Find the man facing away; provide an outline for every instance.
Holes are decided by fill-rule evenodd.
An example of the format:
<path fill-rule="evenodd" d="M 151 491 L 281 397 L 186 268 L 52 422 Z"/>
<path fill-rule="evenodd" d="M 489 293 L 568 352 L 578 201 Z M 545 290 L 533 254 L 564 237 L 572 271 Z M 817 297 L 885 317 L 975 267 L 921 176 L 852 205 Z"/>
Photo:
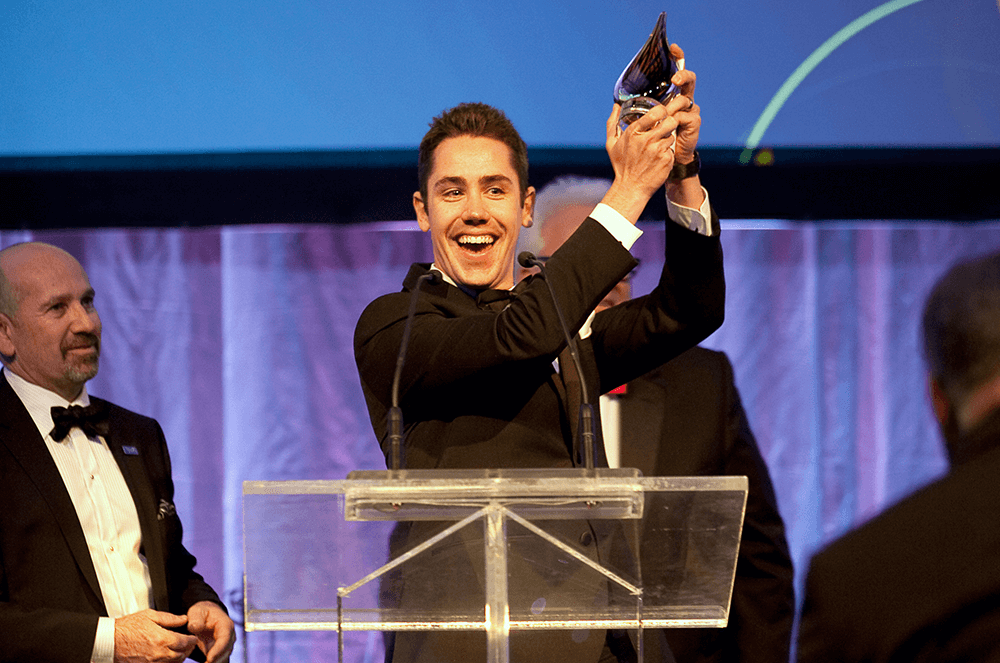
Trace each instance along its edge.
<path fill-rule="evenodd" d="M 227 661 L 235 639 L 234 627 L 217 595 L 194 570 L 195 560 L 183 547 L 181 524 L 174 508 L 169 456 L 162 431 L 155 421 L 88 395 L 84 384 L 98 373 L 102 323 L 94 304 L 95 293 L 81 265 L 64 250 L 44 243 L 22 243 L 0 252 L 0 427 L 0 662 L 107 662 L 180 661 L 192 653 L 210 662 Z"/>
<path fill-rule="evenodd" d="M 611 467 L 636 467 L 646 476 L 748 476 L 748 496 L 727 628 L 675 628 L 662 631 L 676 660 L 688 663 L 771 663 L 788 661 L 795 607 L 793 566 L 770 475 L 751 430 L 734 381 L 732 367 L 725 354 L 696 346 L 609 394 L 601 396 L 603 437 Z M 577 228 L 582 217 L 605 193 L 610 183 L 603 179 L 566 176 L 551 182 L 537 192 L 534 225 L 521 233 L 519 248 L 543 257 L 552 255 Z M 597 307 L 598 312 L 632 299 L 632 278 L 625 278 Z"/>
<path fill-rule="evenodd" d="M 804 663 L 824 661 L 886 663 L 891 661 L 952 662 L 1000 662 L 1000 401 L 1000 257 L 999 253 L 954 266 L 936 285 L 926 303 L 923 319 L 923 342 L 933 409 L 942 431 L 951 466 L 948 474 L 894 505 L 868 523 L 837 540 L 811 559 L 798 641 L 798 660 Z"/>
<path fill-rule="evenodd" d="M 567 468 L 579 465 L 577 415 L 567 405 L 567 383 L 552 365 L 566 344 L 551 294 L 542 279 L 528 279 L 514 287 L 514 261 L 519 229 L 531 225 L 535 193 L 527 182 L 527 152 L 523 141 L 503 113 L 483 104 L 462 104 L 436 118 L 421 143 L 418 170 L 421 189 L 412 196 L 418 225 L 431 234 L 434 263 L 413 265 L 401 292 L 377 298 L 363 313 L 355 330 L 355 355 L 372 425 L 388 459 L 387 421 L 396 355 L 402 341 L 411 295 L 421 276 L 436 270 L 444 281 L 421 286 L 400 385 L 400 402 L 405 424 L 404 468 Z M 591 389 L 605 391 L 644 373 L 697 343 L 721 324 L 724 310 L 724 283 L 718 223 L 698 178 L 695 151 L 701 119 L 693 99 L 695 74 L 681 70 L 674 79 L 682 94 L 618 132 L 616 105 L 606 123 L 606 145 L 616 176 L 606 195 L 565 245 L 548 260 L 548 280 L 572 333 L 578 332 L 598 303 L 637 264 L 628 250 L 639 234 L 634 226 L 650 197 L 666 184 L 671 220 L 667 222 L 664 275 L 658 288 L 626 309 L 603 312 L 593 319 L 584 370 Z M 512 634 L 512 661 L 635 660 L 628 642 L 615 642 L 603 632 L 548 631 Z M 484 659 L 485 638 L 435 632 L 397 633 L 392 660 L 461 661 Z M 594 557 L 602 541 L 582 530 L 566 538 L 579 543 L 580 554 Z M 531 599 L 511 590 L 512 600 Z M 453 589 L 443 600 L 456 600 Z"/>

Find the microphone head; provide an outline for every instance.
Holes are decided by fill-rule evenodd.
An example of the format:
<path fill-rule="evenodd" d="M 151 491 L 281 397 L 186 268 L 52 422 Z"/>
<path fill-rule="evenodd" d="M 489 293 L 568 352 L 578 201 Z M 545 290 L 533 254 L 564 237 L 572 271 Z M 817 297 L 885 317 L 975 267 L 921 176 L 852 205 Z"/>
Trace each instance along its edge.
<path fill-rule="evenodd" d="M 443 280 L 441 273 L 435 270 L 431 270 L 421 277 L 428 285 L 432 286 L 436 286 L 440 284 Z"/>
<path fill-rule="evenodd" d="M 517 255 L 518 264 L 522 267 L 527 268 L 533 267 L 539 262 L 534 254 L 529 251 L 524 251 Z"/>

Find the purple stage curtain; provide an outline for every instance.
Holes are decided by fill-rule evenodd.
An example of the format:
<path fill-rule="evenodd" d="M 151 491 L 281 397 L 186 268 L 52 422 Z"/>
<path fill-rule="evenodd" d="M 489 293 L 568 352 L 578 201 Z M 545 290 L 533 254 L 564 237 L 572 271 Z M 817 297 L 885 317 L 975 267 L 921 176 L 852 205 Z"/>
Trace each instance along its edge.
<path fill-rule="evenodd" d="M 167 435 L 186 543 L 199 559 L 199 569 L 240 616 L 242 584 L 241 485 L 244 480 L 341 479 L 352 469 L 383 469 L 384 461 L 369 424 L 353 359 L 353 328 L 364 306 L 381 293 L 397 290 L 411 261 L 430 261 L 430 241 L 411 221 L 350 226 L 282 225 L 210 228 L 0 232 L 0 246 L 35 239 L 59 245 L 78 257 L 90 275 L 104 327 L 101 371 L 88 390 L 160 421 Z M 733 361 L 745 408 L 775 483 L 801 585 L 809 557 L 815 549 L 945 471 L 945 459 L 927 397 L 918 333 L 923 302 L 932 284 L 954 260 L 1000 249 L 1000 223 L 800 223 L 724 222 L 728 292 L 726 323 L 704 345 L 726 351 Z M 238 645 L 233 661 L 336 660 L 335 633 L 252 633 Z M 634 250 L 644 263 L 636 277 L 637 292 L 649 290 L 662 261 L 663 229 L 652 223 Z M 381 660 L 379 634 L 351 643 L 346 660 Z"/>

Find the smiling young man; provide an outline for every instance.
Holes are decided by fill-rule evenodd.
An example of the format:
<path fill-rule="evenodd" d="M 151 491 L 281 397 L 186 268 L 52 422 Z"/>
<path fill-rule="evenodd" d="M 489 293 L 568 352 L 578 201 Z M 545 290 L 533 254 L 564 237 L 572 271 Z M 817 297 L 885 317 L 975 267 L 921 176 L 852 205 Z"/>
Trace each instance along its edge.
<path fill-rule="evenodd" d="M 534 193 L 515 168 L 513 150 L 500 140 L 488 136 L 463 134 L 445 138 L 433 151 L 431 171 L 420 192 L 414 194 L 414 206 L 420 228 L 431 233 L 436 267 L 456 283 L 475 290 L 490 288 L 507 289 L 513 287 L 513 266 L 519 228 L 530 225 Z M 482 108 L 482 112 L 489 115 L 490 109 Z"/>
<path fill-rule="evenodd" d="M 400 385 L 400 400 L 406 426 L 403 466 L 413 468 L 573 467 L 579 460 L 575 444 L 576 412 L 566 412 L 564 392 L 552 363 L 566 344 L 548 287 L 536 277 L 514 286 L 516 242 L 521 228 L 531 225 L 535 191 L 528 183 L 527 147 L 504 113 L 483 103 L 457 105 L 435 119 L 420 145 L 418 167 L 420 189 L 412 198 L 419 226 L 432 237 L 434 263 L 413 265 L 399 293 L 382 296 L 367 306 L 355 329 L 355 354 L 372 424 L 385 453 L 389 453 L 386 421 L 396 355 L 402 340 L 411 292 L 420 276 L 434 269 L 444 278 L 440 284 L 422 286 Z M 682 93 L 666 106 L 658 106 L 622 132 L 618 130 L 616 105 L 606 123 L 606 145 L 616 176 L 604 199 L 547 263 L 547 277 L 571 329 L 578 332 L 598 303 L 637 264 L 628 249 L 641 233 L 634 226 L 650 197 L 666 185 L 669 211 L 665 268 L 659 287 L 595 327 L 586 344 L 588 383 L 595 393 L 609 390 L 656 367 L 704 338 L 721 324 L 724 308 L 724 283 L 718 225 L 697 173 L 696 149 L 701 111 L 692 101 L 696 75 L 686 69 L 675 76 Z"/>
<path fill-rule="evenodd" d="M 442 274 L 441 283 L 421 286 L 399 391 L 405 430 L 403 467 L 410 468 L 568 468 L 580 465 L 576 412 L 569 404 L 567 383 L 552 364 L 566 344 L 548 286 L 538 277 L 513 285 L 518 231 L 531 224 L 535 192 L 528 184 L 527 149 L 505 114 L 483 103 L 457 105 L 435 119 L 420 145 L 418 168 L 420 190 L 412 196 L 420 229 L 431 233 L 434 263 L 412 265 L 400 292 L 379 297 L 366 308 L 355 329 L 355 357 L 373 428 L 388 459 L 387 421 L 396 355 L 401 345 L 412 291 L 431 269 Z M 695 74 L 682 70 L 674 78 L 682 94 L 619 132 L 616 105 L 606 123 L 606 145 L 616 178 L 602 201 L 547 263 L 547 278 L 572 332 L 579 331 L 602 298 L 637 264 L 628 250 L 641 233 L 634 226 L 649 199 L 666 184 L 669 214 L 665 267 L 658 288 L 595 324 L 581 348 L 588 387 L 596 395 L 649 371 L 700 341 L 722 323 L 724 304 L 724 282 L 718 224 L 700 184 L 696 151 L 701 116 L 693 100 Z M 602 631 L 586 632 L 521 632 L 511 636 L 511 660 L 596 661 L 602 656 L 631 660 Z M 465 661 L 485 658 L 485 637 L 416 632 L 399 634 L 388 657 L 395 661 Z M 581 554 L 596 556 L 599 542 L 578 531 L 566 540 L 578 541 Z M 521 596 L 511 587 L 511 602 L 556 600 L 557 596 Z"/>

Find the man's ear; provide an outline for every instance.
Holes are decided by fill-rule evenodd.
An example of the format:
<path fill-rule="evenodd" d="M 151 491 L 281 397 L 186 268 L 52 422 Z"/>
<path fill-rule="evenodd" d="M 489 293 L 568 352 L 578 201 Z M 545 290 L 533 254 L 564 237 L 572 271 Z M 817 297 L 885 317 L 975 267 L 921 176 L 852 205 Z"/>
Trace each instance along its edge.
<path fill-rule="evenodd" d="M 418 225 L 422 231 L 427 232 L 430 228 L 429 218 L 426 210 L 426 206 L 419 191 L 413 193 L 412 201 L 416 216 Z"/>
<path fill-rule="evenodd" d="M 527 228 L 533 226 L 533 217 L 535 198 L 535 188 L 529 186 L 526 191 L 523 204 L 522 205 L 522 226 Z"/>
<path fill-rule="evenodd" d="M 928 382 L 931 401 L 935 417 L 943 428 L 948 422 L 952 407 L 951 403 L 940 384 L 935 378 L 928 376 Z"/>
<path fill-rule="evenodd" d="M 0 352 L 4 357 L 11 358 L 15 357 L 16 351 L 12 335 L 13 329 L 13 324 L 11 319 L 5 314 L 0 313 Z"/>

